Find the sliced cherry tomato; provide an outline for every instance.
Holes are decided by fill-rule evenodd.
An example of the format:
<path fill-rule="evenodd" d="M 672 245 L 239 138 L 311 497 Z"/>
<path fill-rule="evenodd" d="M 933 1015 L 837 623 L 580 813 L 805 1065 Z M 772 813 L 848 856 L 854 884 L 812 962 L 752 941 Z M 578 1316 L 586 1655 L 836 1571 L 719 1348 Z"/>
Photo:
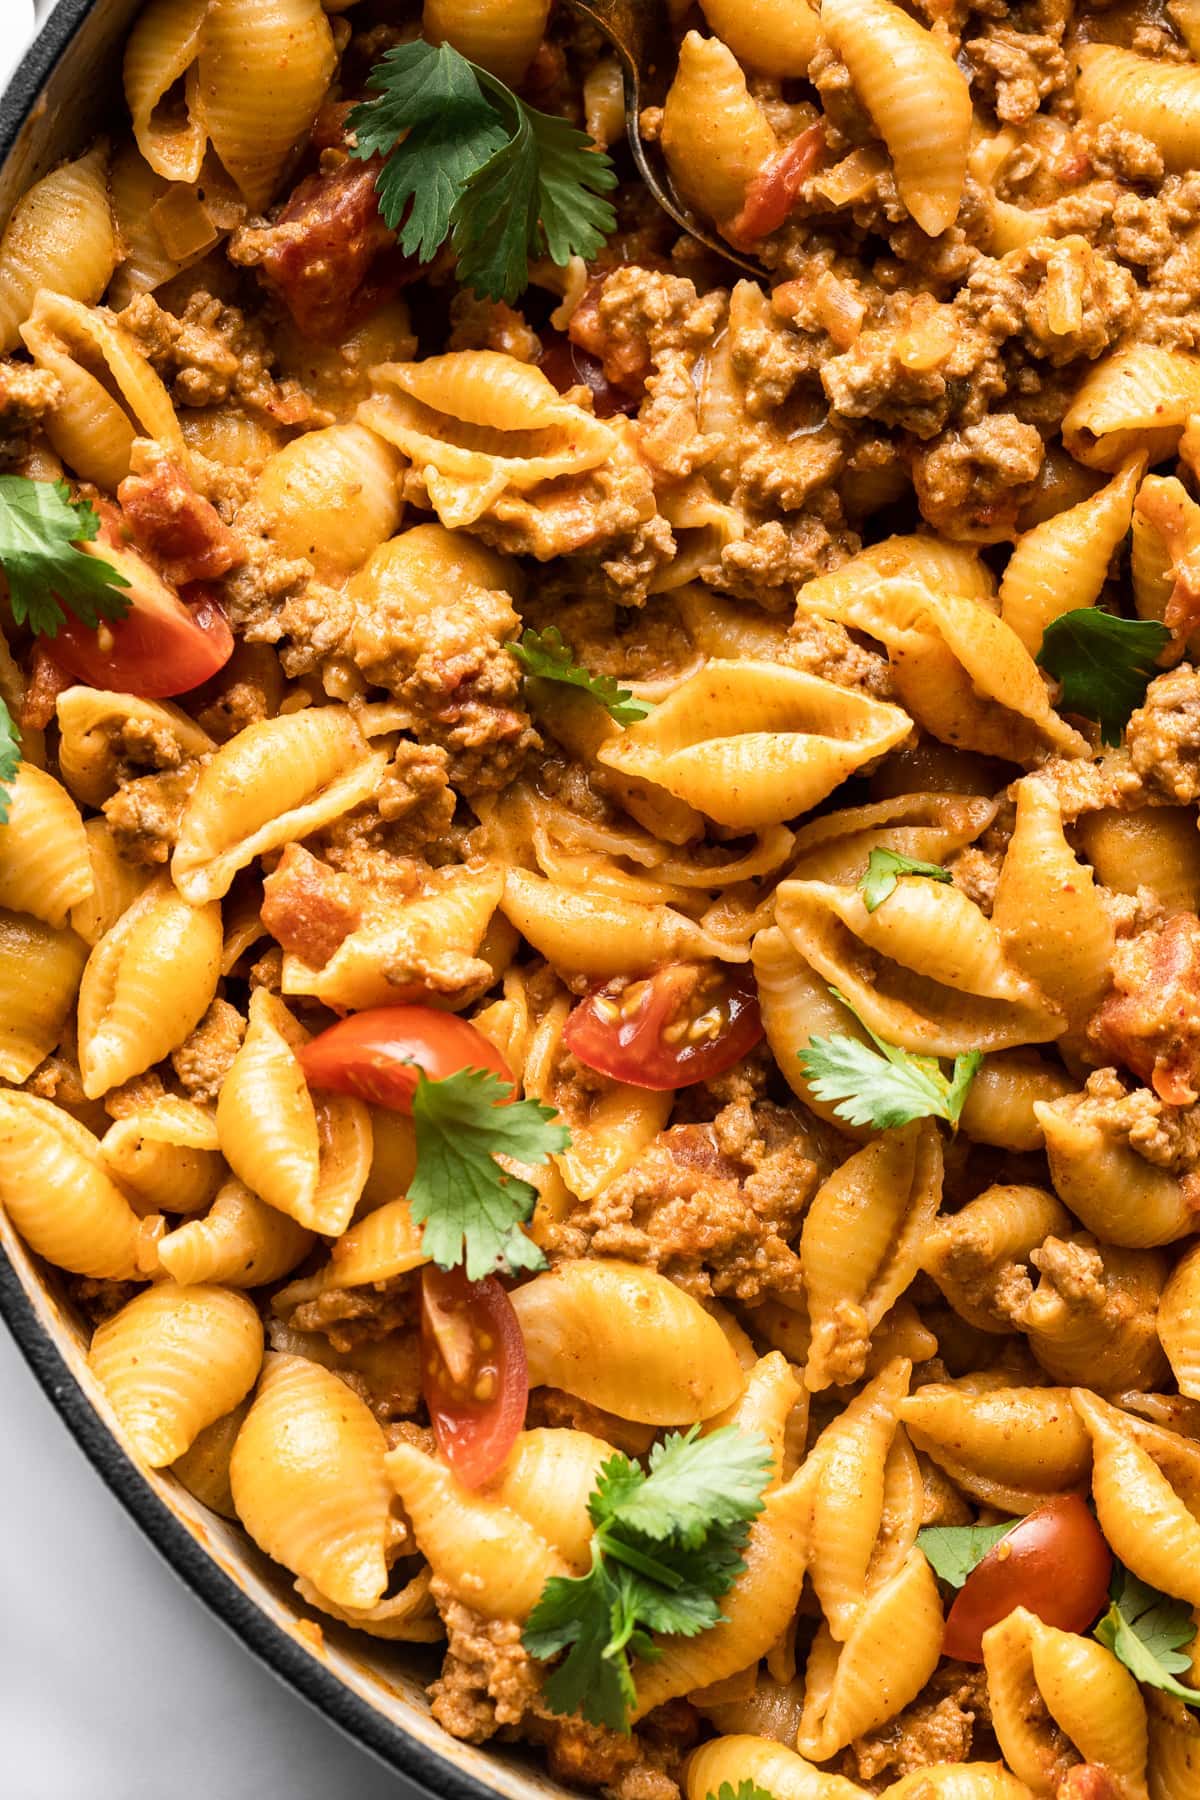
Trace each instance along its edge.
<path fill-rule="evenodd" d="M 405 1005 L 369 1009 L 346 1017 L 312 1039 L 299 1053 L 306 1079 L 312 1087 L 350 1094 L 375 1104 L 410 1113 L 419 1071 L 437 1081 L 466 1068 L 484 1069 L 512 1084 L 512 1073 L 490 1041 L 465 1019 L 427 1006 Z"/>
<path fill-rule="evenodd" d="M 710 1079 L 732 1066 L 761 1039 L 763 1032 L 753 975 L 746 969 L 731 970 L 713 963 L 677 963 L 664 966 L 647 978 L 614 981 L 596 989 L 572 1011 L 564 1030 L 563 1043 L 584 1064 L 623 1083 L 655 1090 L 672 1089 Z"/>
<path fill-rule="evenodd" d="M 524 1341 L 514 1309 L 503 1287 L 494 1276 L 470 1283 L 461 1267 L 447 1273 L 428 1263 L 422 1271 L 421 1341 L 423 1390 L 440 1451 L 460 1481 L 473 1488 L 487 1481 L 503 1465 L 524 1422 L 528 1396 L 528 1373 Z"/>
<path fill-rule="evenodd" d="M 983 1663 L 982 1635 L 1020 1606 L 1050 1625 L 1069 1632 L 1083 1632 L 1105 1607 L 1113 1557 L 1090 1511 L 1079 1496 L 1069 1495 L 1054 1499 L 1030 1514 L 991 1550 L 971 1572 L 955 1600 L 947 1618 L 943 1649 L 947 1656 L 967 1662 Z"/>
<path fill-rule="evenodd" d="M 96 631 L 69 615 L 50 648 L 54 661 L 73 678 L 92 686 L 135 694 L 144 698 L 161 698 L 188 692 L 212 676 L 229 660 L 235 643 L 226 618 L 211 589 L 197 582 L 178 595 L 135 550 L 104 545 L 96 553 L 114 565 L 131 585 L 123 593 L 130 601 L 129 611 L 119 620 L 103 620 Z"/>

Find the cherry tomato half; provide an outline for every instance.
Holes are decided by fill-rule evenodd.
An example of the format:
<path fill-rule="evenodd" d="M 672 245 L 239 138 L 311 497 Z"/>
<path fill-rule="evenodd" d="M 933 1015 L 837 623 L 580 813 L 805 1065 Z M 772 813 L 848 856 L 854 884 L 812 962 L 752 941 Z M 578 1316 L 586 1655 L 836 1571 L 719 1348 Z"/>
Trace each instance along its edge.
<path fill-rule="evenodd" d="M 315 1088 L 351 1094 L 374 1104 L 410 1113 L 419 1070 L 437 1081 L 466 1068 L 484 1069 L 513 1084 L 512 1074 L 497 1050 L 473 1025 L 455 1015 L 419 1005 L 372 1008 L 346 1017 L 312 1039 L 299 1053 L 306 1080 Z"/>
<path fill-rule="evenodd" d="M 1056 1498 L 1034 1511 L 993 1547 L 968 1576 L 947 1617 L 943 1654 L 965 1662 L 983 1663 L 982 1634 L 1021 1606 L 1050 1625 L 1069 1632 L 1083 1632 L 1105 1607 L 1112 1566 L 1111 1553 L 1085 1502 L 1075 1494 Z"/>
<path fill-rule="evenodd" d="M 763 1031 L 753 977 L 748 969 L 730 969 L 711 963 L 677 963 L 664 966 L 645 979 L 611 981 L 593 991 L 572 1012 L 564 1029 L 563 1044 L 584 1064 L 619 1081 L 648 1089 L 672 1089 L 710 1079 L 733 1065 L 761 1039 Z"/>
<path fill-rule="evenodd" d="M 111 563 L 131 584 L 122 594 L 131 601 L 128 612 L 118 620 L 103 620 L 96 631 L 70 616 L 52 643 L 52 659 L 73 678 L 92 686 L 135 694 L 144 698 L 161 698 L 188 692 L 216 673 L 231 658 L 234 642 L 227 620 L 209 587 L 193 583 L 180 597 L 136 551 L 105 544 L 93 552 Z"/>
<path fill-rule="evenodd" d="M 421 1341 L 423 1390 L 439 1448 L 460 1481 L 473 1488 L 487 1481 L 503 1465 L 524 1422 L 528 1396 L 528 1375 L 524 1339 L 509 1297 L 495 1276 L 470 1283 L 461 1267 L 446 1273 L 430 1263 L 422 1271 Z"/>

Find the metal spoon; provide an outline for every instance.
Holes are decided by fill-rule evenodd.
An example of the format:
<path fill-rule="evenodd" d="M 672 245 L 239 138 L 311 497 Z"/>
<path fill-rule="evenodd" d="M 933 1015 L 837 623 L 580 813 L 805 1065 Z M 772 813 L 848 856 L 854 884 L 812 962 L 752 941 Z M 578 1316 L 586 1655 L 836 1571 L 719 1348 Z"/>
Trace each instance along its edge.
<path fill-rule="evenodd" d="M 678 195 L 660 148 L 641 137 L 639 118 L 642 106 L 662 104 L 676 57 L 663 0 L 563 0 L 569 10 L 591 21 L 614 49 L 623 74 L 627 137 L 637 169 L 656 202 L 680 227 L 710 251 L 749 275 L 761 280 L 764 272 L 761 265 L 738 253 L 695 214 Z"/>

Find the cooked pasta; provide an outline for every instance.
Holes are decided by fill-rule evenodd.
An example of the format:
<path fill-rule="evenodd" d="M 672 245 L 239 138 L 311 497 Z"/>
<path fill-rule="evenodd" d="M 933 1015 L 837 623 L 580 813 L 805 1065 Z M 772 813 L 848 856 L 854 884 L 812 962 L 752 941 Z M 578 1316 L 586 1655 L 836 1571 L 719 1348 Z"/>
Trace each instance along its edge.
<path fill-rule="evenodd" d="M 677 0 L 628 15 L 656 32 L 638 81 L 586 6 L 555 0 L 139 0 L 100 140 L 35 118 L 0 233 L 0 1230 L 44 1317 L 76 1339 L 100 1413 L 131 1457 L 220 1520 L 213 1554 L 234 1567 L 239 1542 L 302 1639 L 430 1701 L 419 1729 L 541 1757 L 565 1786 L 645 1800 L 1200 1800 L 1200 1248 L 1200 0 Z M 1027 1577 L 1047 1543 L 1062 1581 Z"/>

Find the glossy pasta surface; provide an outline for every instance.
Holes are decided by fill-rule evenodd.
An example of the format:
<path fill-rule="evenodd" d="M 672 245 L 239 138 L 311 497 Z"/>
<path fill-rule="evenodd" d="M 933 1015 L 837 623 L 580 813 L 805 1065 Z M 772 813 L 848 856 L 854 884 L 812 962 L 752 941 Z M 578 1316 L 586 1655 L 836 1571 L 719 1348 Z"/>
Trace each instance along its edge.
<path fill-rule="evenodd" d="M 0 1209 L 87 1340 L 96 1402 L 138 1459 L 180 1483 L 274 1564 L 310 1642 L 333 1630 L 422 1675 L 437 1724 L 470 1743 L 522 1744 L 566 1785 L 626 1800 L 903 1800 L 1200 1800 L 1200 1146 L 1200 0 L 671 0 L 664 90 L 638 121 L 683 202 L 760 273 L 754 280 L 684 235 L 635 178 L 618 60 L 561 0 L 145 0 L 122 52 L 123 114 L 28 190 L 0 226 L 0 707 L 20 753 L 0 789 Z M 538 255 L 510 301 L 475 291 L 462 227 L 425 261 L 381 215 L 379 175 L 346 122 L 386 50 L 443 45 L 613 158 L 616 227 L 592 257 Z M 548 1587 L 611 1565 L 596 1495 L 614 1456 L 652 1470 L 674 1434 L 757 1433 L 763 1485 L 715 1624 L 637 1639 L 620 1722 L 557 1706 L 554 1668 L 524 1645 Z M 432 1079 L 503 1067 L 521 1114 L 563 1128 L 539 1163 L 498 1142 L 490 1202 L 528 1193 L 520 1249 L 487 1292 L 516 1391 L 503 1449 L 480 1477 L 450 1447 L 446 1393 L 491 1417 L 502 1355 L 480 1375 L 439 1305 L 431 1206 L 471 1207 L 461 1174 L 431 1203 L 431 1132 L 411 1058 L 355 1087 L 319 1075 L 323 1034 L 417 1013 L 476 1047 Z M 956 1589 L 930 1531 L 1016 1523 L 1066 1495 L 1086 1499 L 1125 1580 L 1155 1589 L 1179 1639 L 1160 1682 L 1089 1616 L 1065 1620 L 1018 1582 L 969 1662 L 954 1654 Z M 155 654 L 133 650 L 127 620 L 48 634 L 22 588 L 7 509 L 53 484 L 96 525 L 79 536 L 167 634 Z M 562 169 L 533 206 L 555 255 Z"/>

